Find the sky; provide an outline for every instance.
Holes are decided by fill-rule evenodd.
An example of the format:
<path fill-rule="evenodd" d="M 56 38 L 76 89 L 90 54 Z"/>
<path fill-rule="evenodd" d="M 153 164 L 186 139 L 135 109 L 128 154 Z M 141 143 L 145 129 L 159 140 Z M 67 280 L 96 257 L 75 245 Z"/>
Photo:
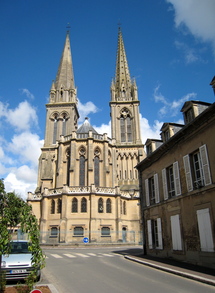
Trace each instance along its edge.
<path fill-rule="evenodd" d="M 91 125 L 101 134 L 106 133 L 111 137 L 110 128 L 110 110 L 109 106 L 111 81 L 115 75 L 118 27 L 120 23 L 131 77 L 136 79 L 140 104 L 140 115 L 142 139 L 143 144 L 149 138 L 160 139 L 160 130 L 164 122 L 183 123 L 183 117 L 180 111 L 184 103 L 189 100 L 198 100 L 214 104 L 214 94 L 210 84 L 215 72 L 215 0 L 90 0 L 18 0 L 0 0 L 0 163 L 0 178 L 4 179 L 6 192 L 14 191 L 23 198 L 27 198 L 27 192 L 34 192 L 37 184 L 38 160 L 44 140 L 46 111 L 45 105 L 48 101 L 50 87 L 56 76 L 68 28 L 69 26 L 75 81 L 78 96 L 80 117 L 79 122 L 81 126 L 85 117 L 89 117 Z"/>

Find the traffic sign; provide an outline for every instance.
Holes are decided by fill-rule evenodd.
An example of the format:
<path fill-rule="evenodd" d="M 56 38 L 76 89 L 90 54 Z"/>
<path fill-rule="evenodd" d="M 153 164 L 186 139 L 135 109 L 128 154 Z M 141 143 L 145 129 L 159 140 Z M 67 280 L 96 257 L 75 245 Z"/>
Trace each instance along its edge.
<path fill-rule="evenodd" d="M 84 237 L 83 240 L 84 243 L 88 243 L 89 241 L 90 240 L 86 237 Z"/>
<path fill-rule="evenodd" d="M 43 292 L 38 289 L 34 289 L 29 293 L 41 293 Z"/>

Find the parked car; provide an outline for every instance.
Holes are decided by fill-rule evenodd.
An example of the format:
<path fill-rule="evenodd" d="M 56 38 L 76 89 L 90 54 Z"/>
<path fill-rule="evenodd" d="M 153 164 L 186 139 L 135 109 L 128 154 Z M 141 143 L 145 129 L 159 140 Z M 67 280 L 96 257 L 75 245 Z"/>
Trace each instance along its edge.
<path fill-rule="evenodd" d="M 31 258 L 32 258 L 32 253 L 29 249 L 30 243 L 26 240 L 14 240 L 10 242 L 11 246 L 11 247 L 9 255 L 3 255 L 2 258 L 2 270 L 5 271 L 6 276 L 6 280 L 18 280 L 25 279 L 30 273 L 33 270 Z M 41 272 L 39 268 L 37 271 L 37 280 L 41 279 L 40 278 Z"/>

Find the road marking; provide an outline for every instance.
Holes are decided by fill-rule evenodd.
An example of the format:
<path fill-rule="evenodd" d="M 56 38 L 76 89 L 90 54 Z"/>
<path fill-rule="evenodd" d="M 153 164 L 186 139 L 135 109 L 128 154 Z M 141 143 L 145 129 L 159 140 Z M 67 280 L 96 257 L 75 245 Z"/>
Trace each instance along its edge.
<path fill-rule="evenodd" d="M 110 257 L 114 257 L 115 256 L 111 254 L 101 253 L 100 252 L 101 255 Z"/>
<path fill-rule="evenodd" d="M 70 258 L 76 258 L 76 256 L 71 254 L 63 254 L 66 256 Z"/>
<path fill-rule="evenodd" d="M 90 257 L 90 256 L 80 253 L 76 253 L 76 255 L 86 258 Z"/>
<path fill-rule="evenodd" d="M 94 253 L 87 253 L 88 255 L 93 256 L 98 256 Z"/>
<path fill-rule="evenodd" d="M 57 254 L 50 254 L 55 258 L 63 258 L 63 257 Z"/>

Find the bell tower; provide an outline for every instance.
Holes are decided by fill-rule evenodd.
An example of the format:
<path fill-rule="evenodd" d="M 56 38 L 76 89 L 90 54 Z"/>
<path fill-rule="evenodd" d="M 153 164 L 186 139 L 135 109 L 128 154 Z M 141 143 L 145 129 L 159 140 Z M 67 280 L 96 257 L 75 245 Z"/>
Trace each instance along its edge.
<path fill-rule="evenodd" d="M 135 80 L 131 80 L 124 45 L 121 29 L 119 27 L 118 38 L 118 45 L 117 54 L 116 69 L 115 78 L 111 84 L 111 103 L 110 101 L 111 112 L 112 138 L 116 139 L 116 145 L 137 145 L 142 144 L 141 140 L 140 131 L 139 104 L 140 103 L 138 99 L 137 88 Z"/>
<path fill-rule="evenodd" d="M 46 106 L 46 126 L 44 147 L 49 147 L 56 144 L 57 140 L 59 140 L 61 135 L 68 135 L 77 130 L 77 123 L 79 116 L 77 108 L 77 91 L 75 86 L 73 69 L 72 62 L 71 48 L 70 43 L 69 32 L 67 32 L 65 43 L 60 63 L 55 81 L 53 81 L 50 91 L 49 102 Z"/>

